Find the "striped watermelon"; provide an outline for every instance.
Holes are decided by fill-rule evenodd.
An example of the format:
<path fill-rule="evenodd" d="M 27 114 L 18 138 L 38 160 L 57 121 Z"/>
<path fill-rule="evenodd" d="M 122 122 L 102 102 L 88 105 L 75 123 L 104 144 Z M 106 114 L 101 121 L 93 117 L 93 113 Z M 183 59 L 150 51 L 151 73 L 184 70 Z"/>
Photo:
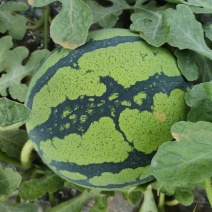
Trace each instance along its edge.
<path fill-rule="evenodd" d="M 170 128 L 174 123 L 184 119 L 186 114 L 186 107 L 184 101 L 184 93 L 189 86 L 178 69 L 174 58 L 166 49 L 153 47 L 142 41 L 138 35 L 124 29 L 104 29 L 90 33 L 86 44 L 72 51 L 59 47 L 40 65 L 33 77 L 26 98 L 26 106 L 32 110 L 32 118 L 27 124 L 27 130 L 36 150 L 45 163 L 55 172 L 62 177 L 71 182 L 89 188 L 107 190 L 117 190 L 147 182 L 153 179 L 149 172 L 150 163 L 158 147 L 164 142 L 171 139 Z"/>

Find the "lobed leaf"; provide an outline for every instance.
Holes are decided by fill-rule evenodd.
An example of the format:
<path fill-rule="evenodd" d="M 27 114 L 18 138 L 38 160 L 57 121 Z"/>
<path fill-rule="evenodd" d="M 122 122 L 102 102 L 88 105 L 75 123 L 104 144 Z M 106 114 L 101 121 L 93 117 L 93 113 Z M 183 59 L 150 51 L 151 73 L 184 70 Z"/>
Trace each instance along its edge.
<path fill-rule="evenodd" d="M 63 5 L 61 12 L 56 16 L 52 22 L 50 30 L 51 36 L 54 41 L 54 42 L 59 44 L 65 48 L 72 49 L 74 49 L 82 45 L 86 42 L 88 34 L 88 30 L 92 23 L 92 15 L 88 6 L 81 0 L 65 0 L 61 1 Z"/>
<path fill-rule="evenodd" d="M 0 211 L 15 212 L 37 212 L 38 210 L 37 206 L 35 204 L 31 203 L 25 203 L 11 204 L 1 203 L 0 206 Z"/>
<path fill-rule="evenodd" d="M 103 212 L 107 212 L 108 210 L 107 211 L 108 206 L 107 202 L 108 196 L 103 194 L 101 194 L 95 198 L 95 202 L 93 206 L 90 210 L 90 212 L 95 212 L 99 211 Z"/>
<path fill-rule="evenodd" d="M 12 41 L 12 37 L 10 36 L 6 36 L 0 39 L 0 41 L 1 50 L 0 51 L 0 73 L 5 70 L 6 64 L 5 65 L 5 60 L 10 49 L 10 47 L 11 49 L 13 45 Z"/>
<path fill-rule="evenodd" d="M 60 205 L 56 206 L 49 210 L 47 211 L 50 212 L 59 212 L 76 211 L 82 211 L 82 207 L 83 208 L 85 203 L 89 200 L 97 197 L 100 193 L 100 191 L 96 190 L 92 190 L 90 191 L 85 191 L 76 197 L 72 199 L 62 203 Z"/>
<path fill-rule="evenodd" d="M 174 195 L 173 195 L 175 198 L 177 200 L 182 204 L 186 206 L 188 206 L 192 204 L 194 200 L 194 196 L 192 192 L 193 191 L 186 189 L 188 190 L 180 189 L 176 189 Z"/>
<path fill-rule="evenodd" d="M 0 147 L 1 151 L 5 152 L 8 156 L 13 157 L 19 160 L 20 160 L 21 152 L 23 147 L 25 143 L 28 139 L 28 135 L 26 131 L 24 130 L 14 129 L 16 130 L 12 130 L 0 131 Z"/>
<path fill-rule="evenodd" d="M 14 171 L 13 169 L 9 168 L 3 168 L 0 164 L 0 196 L 11 196 L 14 191 L 19 187 L 22 178 L 20 174 Z"/>
<path fill-rule="evenodd" d="M 113 0 L 109 1 L 114 5 L 108 7 L 104 7 L 98 4 L 96 1 L 92 0 L 85 0 L 85 2 L 89 7 L 92 13 L 93 17 L 93 23 L 99 23 L 101 27 L 108 28 L 115 26 L 116 22 L 118 21 L 119 17 L 125 9 L 130 9 L 130 7 L 126 1 L 124 0 Z"/>
<path fill-rule="evenodd" d="M 24 124 L 29 119 L 31 115 L 31 111 L 22 104 L 9 100 L 5 98 L 0 98 L 0 130 L 5 130 L 17 128 Z"/>
<path fill-rule="evenodd" d="M 176 50 L 174 53 L 177 57 L 178 60 L 177 61 L 178 66 L 185 78 L 189 81 L 193 81 L 198 79 L 198 74 L 199 76 L 198 69 L 198 68 L 194 60 L 192 52 L 188 50 L 180 50 L 182 51 Z"/>
<path fill-rule="evenodd" d="M 212 42 L 212 24 L 206 24 L 208 25 L 204 25 L 203 28 L 205 32 L 206 37 L 210 39 Z"/>
<path fill-rule="evenodd" d="M 19 190 L 19 194 L 21 197 L 22 198 L 26 200 L 34 200 L 42 196 L 48 192 L 54 192 L 58 190 L 63 186 L 64 182 L 59 176 L 50 171 L 49 170 L 43 177 L 35 179 L 31 179 L 22 183 L 20 186 Z"/>
<path fill-rule="evenodd" d="M 169 44 L 173 46 L 177 47 L 180 49 L 188 49 L 192 50 L 209 58 L 212 59 L 212 50 L 208 48 L 208 47 L 205 42 L 204 37 L 202 26 L 195 18 L 194 15 L 189 7 L 185 5 L 179 4 L 176 10 L 171 9 L 171 8 L 165 11 L 164 16 L 165 20 L 167 24 L 170 28 L 170 38 L 168 41 Z"/>
<path fill-rule="evenodd" d="M 177 123 L 171 129 L 173 137 L 177 140 L 174 142 L 167 142 L 160 146 L 157 152 L 152 161 L 151 168 L 151 173 L 155 176 L 157 180 L 168 185 L 175 186 L 185 186 L 189 184 L 195 184 L 203 182 L 207 178 L 212 177 L 212 171 L 210 167 L 212 166 L 212 130 L 212 123 L 204 122 L 202 121 L 194 123 L 181 121 Z"/>
<path fill-rule="evenodd" d="M 165 6 L 161 7 L 156 7 L 156 2 L 150 2 L 150 3 L 140 8 L 140 12 L 134 13 L 132 14 L 131 19 L 132 23 L 129 29 L 140 32 L 140 36 L 148 43 L 154 46 L 158 47 L 162 45 L 166 42 L 168 41 L 169 37 L 170 28 L 164 23 L 163 19 L 163 15 L 164 11 L 169 7 Z"/>
<path fill-rule="evenodd" d="M 13 15 L 15 14 L 12 12 L 19 11 L 23 11 L 28 9 L 28 5 L 22 2 L 17 2 L 9 1 L 11 2 L 7 2 L 3 5 L 0 5 L 0 32 L 3 33 L 4 33 L 8 31 L 8 34 L 12 36 L 13 38 L 18 39 L 22 39 L 26 31 L 26 24 L 27 20 L 24 16 L 17 14 Z"/>
<path fill-rule="evenodd" d="M 5 96 L 9 93 L 13 99 L 16 99 L 22 102 L 24 101 L 27 90 L 27 85 L 22 83 L 22 80 L 26 77 L 31 77 L 31 76 L 34 72 L 36 68 L 45 57 L 49 54 L 49 50 L 37 50 L 32 53 L 26 65 L 22 65 L 24 59 L 28 56 L 29 52 L 27 48 L 23 47 L 18 47 L 12 50 L 6 50 L 6 54 L 3 62 L 4 66 L 4 72 L 1 77 L 0 80 L 0 95 Z"/>

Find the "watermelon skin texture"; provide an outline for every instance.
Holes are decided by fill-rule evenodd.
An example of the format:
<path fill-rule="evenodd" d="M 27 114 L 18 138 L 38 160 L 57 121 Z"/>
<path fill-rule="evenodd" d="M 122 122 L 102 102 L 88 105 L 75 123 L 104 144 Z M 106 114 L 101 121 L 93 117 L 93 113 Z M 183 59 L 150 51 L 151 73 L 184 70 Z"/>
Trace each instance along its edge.
<path fill-rule="evenodd" d="M 36 150 L 45 163 L 56 173 L 67 180 L 78 185 L 94 189 L 109 190 L 118 190 L 144 183 L 153 179 L 149 172 L 150 163 L 159 146 L 164 142 L 172 139 L 170 129 L 173 124 L 185 118 L 187 109 L 184 100 L 185 91 L 191 86 L 185 80 L 178 69 L 174 58 L 166 49 L 149 46 L 136 34 L 124 29 L 104 29 L 90 33 L 86 44 L 72 51 L 59 47 L 40 65 L 34 75 L 30 84 L 26 99 L 26 106 L 32 110 L 32 118 L 26 125 L 30 138 L 33 142 Z"/>

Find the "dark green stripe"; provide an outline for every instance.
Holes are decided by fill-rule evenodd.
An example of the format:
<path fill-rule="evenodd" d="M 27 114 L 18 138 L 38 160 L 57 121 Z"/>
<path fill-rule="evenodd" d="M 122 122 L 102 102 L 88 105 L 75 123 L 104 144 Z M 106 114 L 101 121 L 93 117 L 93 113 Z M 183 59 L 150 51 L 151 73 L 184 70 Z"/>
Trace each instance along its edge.
<path fill-rule="evenodd" d="M 127 89 L 126 89 L 109 76 L 105 77 L 101 77 L 100 81 L 106 85 L 107 89 L 106 93 L 99 97 L 93 97 L 94 102 L 88 101 L 91 97 L 83 96 L 75 100 L 68 100 L 68 99 L 56 107 L 52 107 L 50 118 L 44 123 L 36 127 L 29 132 L 30 137 L 39 147 L 41 139 L 43 141 L 50 139 L 51 141 L 55 137 L 62 139 L 67 135 L 74 133 L 81 135 L 85 133 L 88 129 L 91 123 L 98 120 L 102 117 L 111 117 L 114 121 L 117 130 L 122 134 L 126 141 L 127 140 L 124 134 L 120 129 L 119 125 L 118 120 L 120 116 L 121 112 L 127 108 L 133 109 L 137 109 L 140 111 L 152 111 L 151 107 L 153 104 L 153 98 L 155 94 L 160 92 L 165 93 L 169 95 L 174 88 L 178 88 L 184 90 L 188 87 L 188 85 L 181 76 L 175 77 L 169 77 L 163 74 L 156 74 L 145 81 L 138 82 L 134 85 Z M 68 106 L 72 109 L 78 106 L 78 108 L 72 113 L 77 115 L 75 124 L 69 117 L 71 114 L 65 118 L 61 119 L 61 114 L 63 114 L 64 109 L 68 107 Z M 143 100 L 143 104 L 140 106 L 135 103 L 133 99 L 135 95 L 139 93 L 139 92 L 143 92 L 147 94 L 147 98 Z M 114 93 L 119 93 L 118 101 L 115 99 L 111 100 L 107 99 Z M 80 123 L 80 115 L 87 115 L 88 119 L 85 123 Z M 61 130 L 60 126 L 67 123 L 70 124 L 72 128 Z M 124 101 L 127 101 L 131 103 L 131 106 L 125 106 L 120 103 Z M 93 113 L 91 115 L 86 111 L 89 109 L 93 109 Z M 111 116 L 111 109 L 114 108 L 114 117 Z M 104 100 L 105 104 L 98 106 L 97 105 Z M 94 108 L 90 107 L 93 102 L 95 106 Z M 46 129 L 51 129 L 49 131 Z"/>
<path fill-rule="evenodd" d="M 35 94 L 39 92 L 43 86 L 47 84 L 48 82 L 54 75 L 59 68 L 64 67 L 70 66 L 74 69 L 78 70 L 78 61 L 80 57 L 82 57 L 83 54 L 94 51 L 94 50 L 99 49 L 115 46 L 121 43 L 125 43 L 130 42 L 130 43 L 135 42 L 140 40 L 142 39 L 138 36 L 139 37 L 133 36 L 116 36 L 118 37 L 101 40 L 95 41 L 96 40 L 91 40 L 82 46 L 72 51 L 70 51 L 68 55 L 60 60 L 53 66 L 47 70 L 34 86 L 29 96 L 27 104 L 27 107 L 31 109 L 33 100 Z M 55 51 L 60 51 L 62 47 L 58 47 Z M 36 70 L 39 71 L 39 68 Z"/>

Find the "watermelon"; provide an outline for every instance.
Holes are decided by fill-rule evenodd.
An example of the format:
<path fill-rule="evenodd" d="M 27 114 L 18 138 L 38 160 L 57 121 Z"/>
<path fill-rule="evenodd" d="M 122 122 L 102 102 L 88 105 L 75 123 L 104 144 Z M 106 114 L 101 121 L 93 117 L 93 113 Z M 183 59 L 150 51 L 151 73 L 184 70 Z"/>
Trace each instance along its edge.
<path fill-rule="evenodd" d="M 166 49 L 153 47 L 144 42 L 137 34 L 125 29 L 102 29 L 90 33 L 86 44 L 74 50 L 70 50 L 58 47 L 50 55 L 37 69 L 31 81 L 26 98 L 26 106 L 32 110 L 32 118 L 26 124 L 27 130 L 36 150 L 44 162 L 58 175 L 75 184 L 92 189 L 111 190 L 119 190 L 147 182 L 153 179 L 149 172 L 150 163 L 158 148 L 163 142 L 173 139 L 169 130 L 173 124 L 185 118 L 187 109 L 184 100 L 184 94 L 190 86 L 182 76 L 176 64 L 175 58 Z"/>

